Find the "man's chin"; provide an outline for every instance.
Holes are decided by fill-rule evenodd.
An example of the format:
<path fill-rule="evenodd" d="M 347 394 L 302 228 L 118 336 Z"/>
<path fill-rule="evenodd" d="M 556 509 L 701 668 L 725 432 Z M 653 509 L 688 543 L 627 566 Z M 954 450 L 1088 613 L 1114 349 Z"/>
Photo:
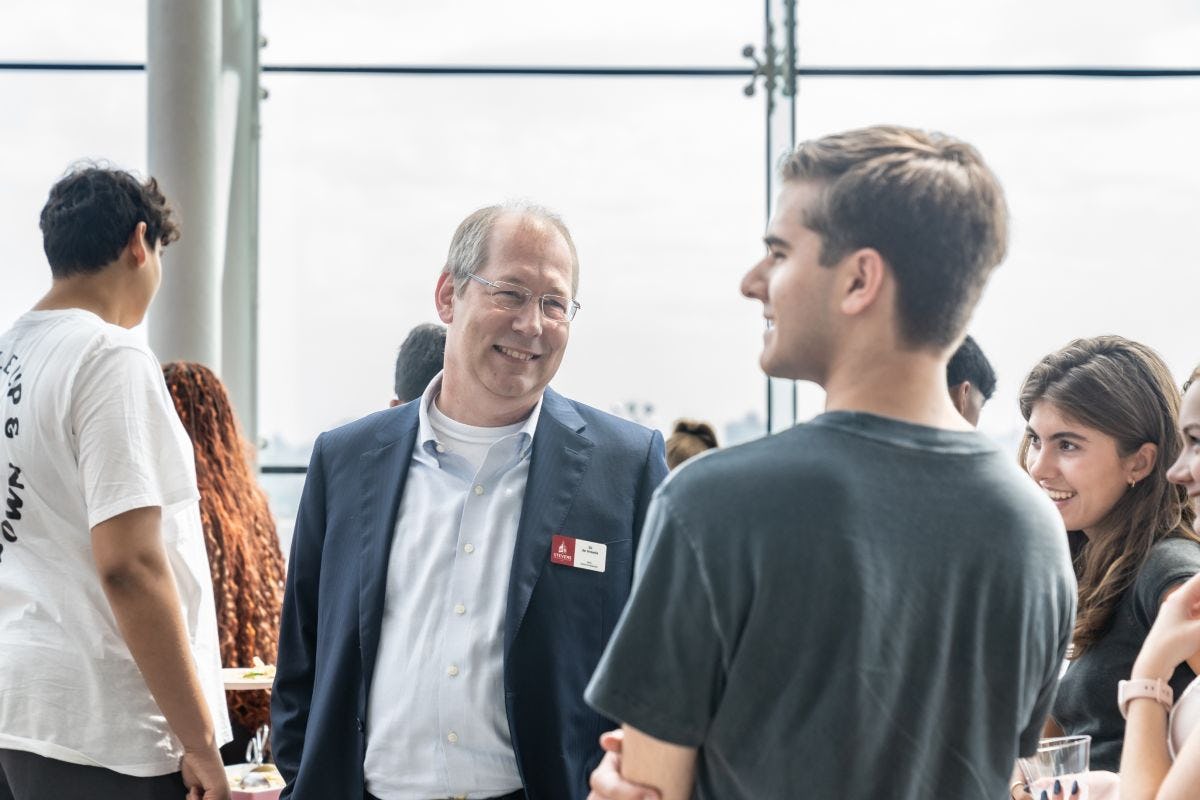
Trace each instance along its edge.
<path fill-rule="evenodd" d="M 797 370 L 790 368 L 789 365 L 782 364 L 770 357 L 768 353 L 764 352 L 760 357 L 760 368 L 768 377 L 786 380 L 802 380 L 803 378 L 799 375 Z"/>
<path fill-rule="evenodd" d="M 544 385 L 525 379 L 497 379 L 487 383 L 487 388 L 493 395 L 509 399 L 517 399 L 525 397 L 536 397 L 544 389 Z"/>

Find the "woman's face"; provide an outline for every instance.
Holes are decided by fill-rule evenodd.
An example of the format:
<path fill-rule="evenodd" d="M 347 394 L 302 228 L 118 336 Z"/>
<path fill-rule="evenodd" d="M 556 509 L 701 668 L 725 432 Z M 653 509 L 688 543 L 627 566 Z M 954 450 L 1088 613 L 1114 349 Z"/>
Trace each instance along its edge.
<path fill-rule="evenodd" d="M 1084 425 L 1065 415 L 1052 402 L 1042 400 L 1034 403 L 1027 427 L 1030 442 L 1025 465 L 1028 472 L 1056 505 L 1068 530 L 1079 530 L 1090 536 L 1130 487 L 1130 481 L 1141 480 L 1153 466 L 1154 445 L 1145 445 L 1133 455 L 1122 457 L 1116 439 L 1096 429 Z M 1146 458 L 1146 448 L 1151 448 L 1150 458 Z"/>
<path fill-rule="evenodd" d="M 1190 500 L 1195 504 L 1200 496 L 1200 381 L 1196 381 L 1188 389 L 1183 398 L 1180 416 L 1180 425 L 1184 438 L 1183 448 L 1178 458 L 1168 472 L 1169 480 L 1184 487 Z"/>

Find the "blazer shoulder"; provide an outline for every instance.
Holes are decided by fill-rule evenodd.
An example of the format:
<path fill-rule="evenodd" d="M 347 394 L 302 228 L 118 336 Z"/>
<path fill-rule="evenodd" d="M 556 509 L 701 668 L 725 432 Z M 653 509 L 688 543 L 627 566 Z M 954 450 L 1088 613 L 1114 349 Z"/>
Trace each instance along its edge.
<path fill-rule="evenodd" d="M 601 410 L 578 401 L 562 398 L 586 424 L 585 434 L 595 437 L 610 438 L 615 437 L 633 444 L 641 444 L 644 448 L 658 432 L 642 425 Z"/>
<path fill-rule="evenodd" d="M 344 424 L 324 432 L 320 436 L 323 451 L 339 453 L 348 452 L 363 452 L 376 449 L 399 438 L 409 427 L 416 427 L 418 418 L 415 402 L 378 411 L 356 420 Z"/>

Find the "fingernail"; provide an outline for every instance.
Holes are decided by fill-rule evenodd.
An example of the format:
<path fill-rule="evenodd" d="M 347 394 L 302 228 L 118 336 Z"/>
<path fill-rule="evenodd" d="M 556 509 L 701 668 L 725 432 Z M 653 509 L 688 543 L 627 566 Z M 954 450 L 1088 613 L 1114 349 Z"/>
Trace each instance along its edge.
<path fill-rule="evenodd" d="M 1071 795 L 1073 796 L 1079 794 L 1079 786 L 1078 781 L 1073 781 Z"/>
<path fill-rule="evenodd" d="M 1040 800 L 1049 800 L 1049 796 L 1046 790 L 1043 790 L 1040 797 Z"/>
<path fill-rule="evenodd" d="M 1056 779 L 1053 786 L 1053 794 L 1058 795 L 1062 793 L 1062 786 L 1060 780 Z"/>

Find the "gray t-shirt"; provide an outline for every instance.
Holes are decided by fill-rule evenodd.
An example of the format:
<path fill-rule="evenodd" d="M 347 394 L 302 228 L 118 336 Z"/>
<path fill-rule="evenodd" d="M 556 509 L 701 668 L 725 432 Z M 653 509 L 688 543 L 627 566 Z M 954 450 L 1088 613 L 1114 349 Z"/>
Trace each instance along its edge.
<path fill-rule="evenodd" d="M 1125 727 L 1117 702 L 1118 681 L 1129 678 L 1134 661 L 1156 617 L 1165 591 L 1200 571 L 1200 544 L 1184 539 L 1168 539 L 1155 544 L 1134 582 L 1117 603 L 1110 627 L 1102 639 L 1073 661 L 1062 680 L 1051 714 L 1067 734 L 1091 734 L 1091 769 L 1118 771 Z M 1176 669 L 1171 681 L 1177 699 L 1196 675 L 1185 662 Z"/>
<path fill-rule="evenodd" d="M 597 710 L 662 740 L 699 748 L 695 796 L 704 800 L 793 797 L 988 800 L 1003 797 L 1017 753 L 1032 753 L 1051 704 L 1074 617 L 1075 585 L 1060 516 L 1011 458 L 977 433 L 942 431 L 860 413 L 831 412 L 789 431 L 691 461 L 662 486 L 651 506 L 637 561 L 633 594 L 585 696 Z"/>

